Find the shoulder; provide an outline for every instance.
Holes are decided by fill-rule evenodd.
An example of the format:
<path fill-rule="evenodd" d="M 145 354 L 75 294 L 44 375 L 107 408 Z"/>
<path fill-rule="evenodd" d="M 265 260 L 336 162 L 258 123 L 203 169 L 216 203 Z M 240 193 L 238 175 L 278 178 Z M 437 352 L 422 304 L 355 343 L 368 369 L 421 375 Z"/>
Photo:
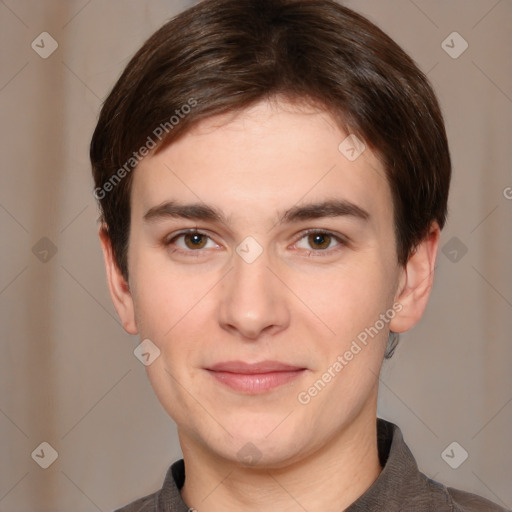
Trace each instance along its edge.
<path fill-rule="evenodd" d="M 446 488 L 447 493 L 454 506 L 454 511 L 459 512 L 510 512 L 510 511 L 484 498 L 468 492 L 452 488 Z"/>
<path fill-rule="evenodd" d="M 352 512 L 364 512 L 381 509 L 383 504 L 387 505 L 387 510 L 406 512 L 512 512 L 512 511 L 472 493 L 452 488 L 430 478 L 420 471 L 412 453 L 408 447 L 398 426 L 379 418 L 377 423 L 379 455 L 383 469 L 379 477 L 370 489 L 356 502 L 354 507 L 349 509 Z"/>
<path fill-rule="evenodd" d="M 157 492 L 151 494 L 138 499 L 127 505 L 115 510 L 114 512 L 154 512 L 156 504 Z"/>
<path fill-rule="evenodd" d="M 431 499 L 431 506 L 435 506 L 435 511 L 450 512 L 511 512 L 510 510 L 503 507 L 484 498 L 469 492 L 449 487 L 427 478 Z"/>
<path fill-rule="evenodd" d="M 167 510 L 187 512 L 188 508 L 183 501 L 180 494 L 180 490 L 184 483 L 185 477 L 184 459 L 181 459 L 174 462 L 168 469 L 161 489 L 153 493 L 140 498 L 122 507 L 115 510 L 114 512 L 154 512 L 161 510 Z"/>

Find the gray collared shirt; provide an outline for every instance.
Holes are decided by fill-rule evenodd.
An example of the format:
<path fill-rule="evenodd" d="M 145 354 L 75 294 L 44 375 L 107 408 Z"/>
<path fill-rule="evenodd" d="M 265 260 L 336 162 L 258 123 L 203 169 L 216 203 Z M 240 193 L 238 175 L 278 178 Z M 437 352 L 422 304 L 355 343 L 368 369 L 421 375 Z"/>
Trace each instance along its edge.
<path fill-rule="evenodd" d="M 400 429 L 396 425 L 378 418 L 377 423 L 379 456 L 383 469 L 377 479 L 368 490 L 346 509 L 345 512 L 512 512 L 485 499 L 473 494 L 447 487 L 430 479 L 419 471 L 413 456 L 405 443 Z M 139 499 L 115 512 L 189 512 L 189 508 L 182 499 L 180 492 L 185 480 L 185 468 L 183 459 L 175 462 L 168 470 L 162 487 L 159 491 Z"/>

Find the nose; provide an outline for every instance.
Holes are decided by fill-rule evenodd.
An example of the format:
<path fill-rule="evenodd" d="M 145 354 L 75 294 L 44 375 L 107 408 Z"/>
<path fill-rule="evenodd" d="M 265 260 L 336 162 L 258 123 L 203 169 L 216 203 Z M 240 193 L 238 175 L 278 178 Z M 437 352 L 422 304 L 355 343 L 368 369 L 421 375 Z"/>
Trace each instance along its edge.
<path fill-rule="evenodd" d="M 221 299 L 219 305 L 218 315 L 220 327 L 246 341 L 256 341 L 264 335 L 273 335 L 285 330 L 290 324 L 290 314 L 286 294 L 286 289 L 269 268 L 269 261 L 263 253 L 255 262 L 248 263 L 235 254 L 234 259 L 234 268 L 228 274 L 222 283 Z"/>

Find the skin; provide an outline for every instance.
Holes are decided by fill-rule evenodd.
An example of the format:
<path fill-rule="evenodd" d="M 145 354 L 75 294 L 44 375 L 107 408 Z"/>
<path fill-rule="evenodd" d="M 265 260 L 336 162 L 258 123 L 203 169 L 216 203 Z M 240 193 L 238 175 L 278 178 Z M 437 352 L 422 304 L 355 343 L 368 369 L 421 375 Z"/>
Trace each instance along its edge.
<path fill-rule="evenodd" d="M 107 233 L 99 229 L 112 299 L 126 331 L 152 341 L 161 354 L 146 370 L 152 386 L 163 407 L 176 422 L 186 465 L 186 481 L 181 493 L 187 505 L 201 512 L 279 509 L 283 511 L 315 510 L 338 511 L 347 507 L 368 489 L 381 472 L 376 443 L 376 412 L 379 375 L 389 331 L 404 332 L 413 327 L 423 314 L 432 285 L 440 231 L 434 222 L 427 237 L 417 247 L 404 268 L 397 264 L 391 193 L 380 160 L 368 148 L 352 163 L 337 148 L 347 136 L 328 113 L 282 101 L 261 103 L 239 113 L 207 119 L 158 154 L 146 157 L 135 170 L 131 200 L 132 210 L 128 263 L 129 283 L 124 280 L 114 261 Z M 234 391 L 212 377 L 205 367 L 231 359 L 252 362 L 273 360 L 305 368 L 295 379 L 266 393 L 250 394 Z M 401 311 L 306 404 L 298 402 L 298 394 L 313 385 L 348 350 L 358 334 L 374 324 L 394 304 L 400 304 Z M 278 222 L 286 210 L 330 200 L 346 200 L 368 213 L 366 221 L 352 214 Z M 223 220 L 187 219 L 169 215 L 145 215 L 167 201 L 211 206 L 223 214 Z M 249 264 L 235 250 L 248 235 L 255 239 L 263 252 Z M 251 466 L 241 460 L 238 452 L 249 442 L 256 460 Z M 303 232 L 312 229 L 332 233 L 347 243 L 325 236 L 311 237 Z M 177 237 L 185 229 L 199 230 L 205 237 Z"/>

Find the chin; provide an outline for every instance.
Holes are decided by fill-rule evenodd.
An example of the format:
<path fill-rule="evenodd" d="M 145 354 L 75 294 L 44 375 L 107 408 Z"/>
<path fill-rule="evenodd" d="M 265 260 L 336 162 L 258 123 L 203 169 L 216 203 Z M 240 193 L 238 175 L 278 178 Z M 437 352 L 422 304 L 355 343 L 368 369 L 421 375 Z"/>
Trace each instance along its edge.
<path fill-rule="evenodd" d="M 302 426 L 291 423 L 285 425 L 287 420 L 285 415 L 270 415 L 264 419 L 260 419 L 256 426 L 252 417 L 246 417 L 235 424 L 225 425 L 231 436 L 226 431 L 217 432 L 217 436 L 208 440 L 209 449 L 230 462 L 239 464 L 243 467 L 258 469 L 267 468 L 278 469 L 289 465 L 305 456 L 307 451 L 313 446 L 313 438 L 308 443 L 307 435 Z"/>

